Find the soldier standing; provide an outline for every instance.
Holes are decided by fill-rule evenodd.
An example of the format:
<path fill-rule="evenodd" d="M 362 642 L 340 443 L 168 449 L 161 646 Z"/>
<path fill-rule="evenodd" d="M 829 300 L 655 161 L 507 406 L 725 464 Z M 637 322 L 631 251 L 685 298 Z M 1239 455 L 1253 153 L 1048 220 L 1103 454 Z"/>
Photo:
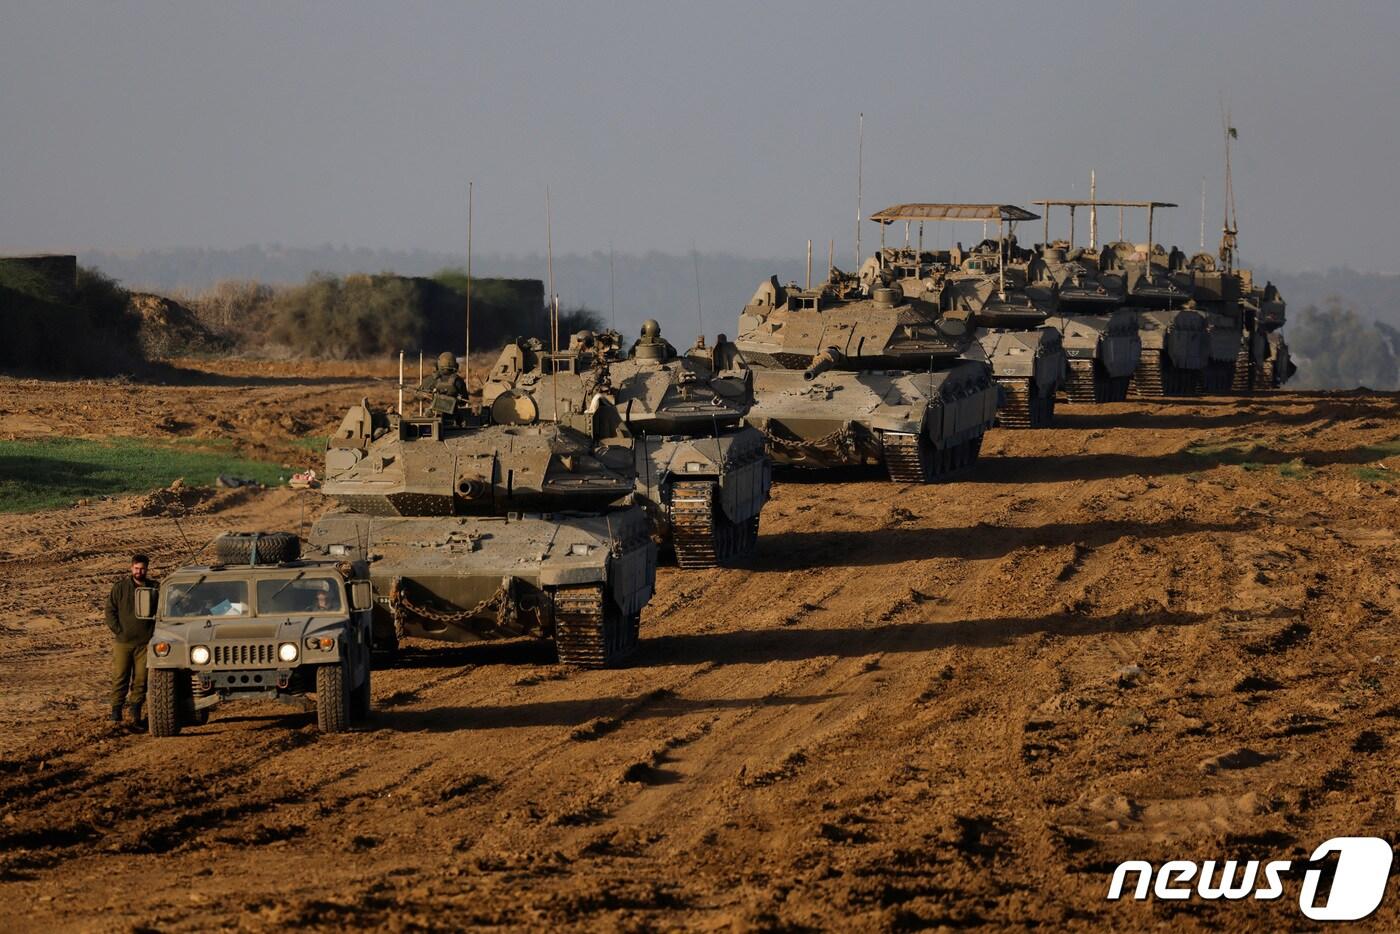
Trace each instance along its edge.
<path fill-rule="evenodd" d="M 141 729 L 141 713 L 147 682 L 147 645 L 153 633 L 153 621 L 137 619 L 135 598 L 137 588 L 156 586 L 156 582 L 148 576 L 149 560 L 145 554 L 135 554 L 131 560 L 130 572 L 113 584 L 106 603 L 105 621 L 115 638 L 112 655 L 111 706 L 113 723 L 122 723 L 124 705 L 129 708 L 132 729 Z"/>

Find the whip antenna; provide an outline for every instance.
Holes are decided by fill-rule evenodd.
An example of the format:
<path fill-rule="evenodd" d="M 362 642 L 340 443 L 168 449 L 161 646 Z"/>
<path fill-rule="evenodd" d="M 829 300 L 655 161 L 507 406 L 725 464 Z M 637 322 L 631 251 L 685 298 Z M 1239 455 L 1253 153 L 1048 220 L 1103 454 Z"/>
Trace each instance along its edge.
<path fill-rule="evenodd" d="M 853 268 L 859 270 L 861 263 L 861 233 L 863 182 L 863 111 L 859 114 L 858 129 L 858 171 L 857 200 L 857 212 L 855 232 L 855 264 Z"/>
<path fill-rule="evenodd" d="M 464 382 L 467 386 L 467 393 L 470 397 L 470 376 L 472 289 L 472 226 L 473 204 L 473 182 L 469 180 L 468 197 L 467 265 L 465 328 Z"/>

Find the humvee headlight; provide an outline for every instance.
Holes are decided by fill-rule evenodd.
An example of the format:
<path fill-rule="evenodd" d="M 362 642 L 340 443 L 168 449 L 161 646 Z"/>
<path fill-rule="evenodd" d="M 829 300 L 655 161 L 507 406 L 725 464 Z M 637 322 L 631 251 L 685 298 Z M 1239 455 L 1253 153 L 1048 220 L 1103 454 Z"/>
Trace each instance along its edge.
<path fill-rule="evenodd" d="M 280 645 L 278 651 L 278 656 L 281 661 L 290 663 L 296 661 L 298 654 L 298 649 L 295 643 L 286 642 Z"/>
<path fill-rule="evenodd" d="M 208 647 L 204 646 L 196 646 L 191 649 L 190 656 L 192 664 L 201 665 L 207 664 L 210 660 L 210 651 Z"/>
<path fill-rule="evenodd" d="M 305 647 L 310 650 L 330 651 L 335 647 L 335 638 L 326 636 L 318 637 L 308 637 L 305 641 Z"/>
<path fill-rule="evenodd" d="M 153 645 L 154 654 L 158 657 L 165 657 L 169 655 L 171 648 L 170 644 L 167 642 L 158 642 Z"/>

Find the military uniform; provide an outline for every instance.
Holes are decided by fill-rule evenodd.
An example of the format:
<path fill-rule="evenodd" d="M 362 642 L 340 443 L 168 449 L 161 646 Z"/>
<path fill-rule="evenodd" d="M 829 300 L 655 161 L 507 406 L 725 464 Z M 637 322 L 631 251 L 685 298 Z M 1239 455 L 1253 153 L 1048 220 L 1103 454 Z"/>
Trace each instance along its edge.
<path fill-rule="evenodd" d="M 455 417 L 459 415 L 468 394 L 466 383 L 459 374 L 457 360 L 451 352 L 445 352 L 439 355 L 435 373 L 422 381 L 417 388 L 419 392 L 434 396 L 433 407 L 434 412 Z M 443 408 L 439 408 L 444 398 L 457 400 L 450 412 Z"/>
<path fill-rule="evenodd" d="M 115 638 L 112 655 L 110 700 L 115 719 L 125 703 L 133 721 L 139 720 L 146 690 L 147 672 L 147 646 L 153 633 L 154 621 L 137 619 L 135 601 L 136 589 L 141 586 L 158 586 L 150 577 L 139 583 L 128 572 L 112 586 L 106 603 L 105 621 Z"/>

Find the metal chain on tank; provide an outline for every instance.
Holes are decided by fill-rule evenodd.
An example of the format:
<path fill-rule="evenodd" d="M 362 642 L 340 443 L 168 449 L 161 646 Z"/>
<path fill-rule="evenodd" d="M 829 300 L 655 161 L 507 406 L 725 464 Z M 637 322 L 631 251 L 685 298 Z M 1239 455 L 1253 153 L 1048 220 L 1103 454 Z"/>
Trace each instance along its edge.
<path fill-rule="evenodd" d="M 432 621 L 447 624 L 462 623 L 495 606 L 498 624 L 507 622 L 514 618 L 513 601 L 508 600 L 509 592 L 505 585 L 500 586 L 494 593 L 471 608 L 463 611 L 445 611 L 423 606 L 415 602 L 408 596 L 400 578 L 395 578 L 390 588 L 389 603 L 395 619 L 396 634 L 403 638 L 402 625 L 403 610 Z"/>
<path fill-rule="evenodd" d="M 777 449 L 787 451 L 799 451 L 805 449 L 831 446 L 846 456 L 854 456 L 855 452 L 850 431 L 844 427 L 813 440 L 795 440 L 778 437 L 766 429 L 759 429 L 768 444 Z"/>

